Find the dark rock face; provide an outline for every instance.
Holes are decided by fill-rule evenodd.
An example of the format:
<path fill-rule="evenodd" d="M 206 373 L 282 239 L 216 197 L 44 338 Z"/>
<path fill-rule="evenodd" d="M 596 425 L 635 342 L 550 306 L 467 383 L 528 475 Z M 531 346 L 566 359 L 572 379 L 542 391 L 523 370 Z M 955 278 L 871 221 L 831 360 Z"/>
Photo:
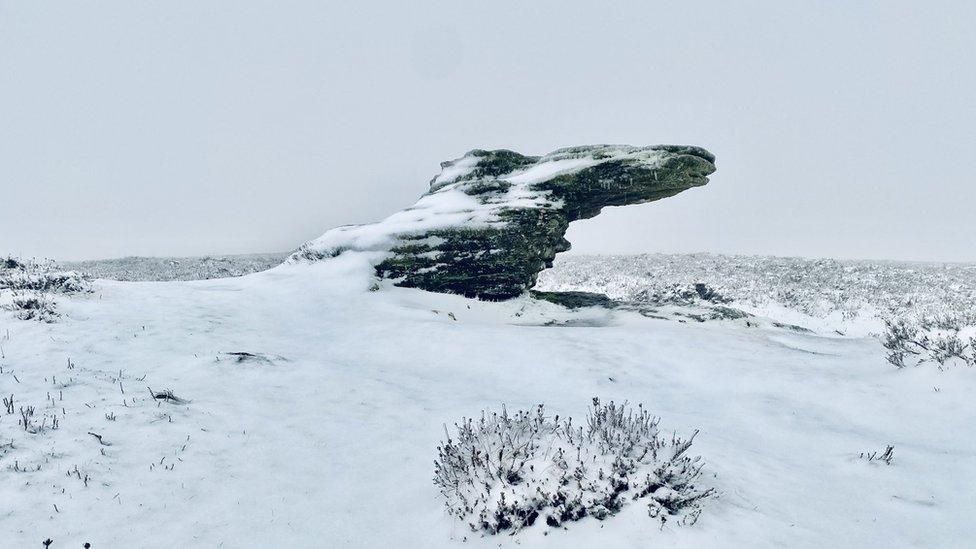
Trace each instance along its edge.
<path fill-rule="evenodd" d="M 375 265 L 377 275 L 395 280 L 397 285 L 495 300 L 516 297 L 534 285 L 538 273 L 552 264 L 555 254 L 571 248 L 564 236 L 570 222 L 597 216 L 605 206 L 618 206 L 655 201 L 707 183 L 707 176 L 715 171 L 714 157 L 702 148 L 687 146 L 662 146 L 640 147 L 600 145 L 562 149 L 541 157 L 527 156 L 508 150 L 473 150 L 458 160 L 442 163 L 442 173 L 432 180 L 430 190 L 413 206 L 375 224 L 337 228 L 300 248 L 292 260 L 314 260 L 334 256 L 348 251 L 383 252 Z"/>
<path fill-rule="evenodd" d="M 533 298 L 558 304 L 570 309 L 577 309 L 587 307 L 601 307 L 609 309 L 616 308 L 619 304 L 604 294 L 588 292 L 569 291 L 567 292 L 554 292 L 530 290 L 530 294 Z"/>
<path fill-rule="evenodd" d="M 393 256 L 376 265 L 377 274 L 385 278 L 396 279 L 399 286 L 415 287 L 438 292 L 455 293 L 492 300 L 504 300 L 519 295 L 535 283 L 538 272 L 551 265 L 555 254 L 569 249 L 569 243 L 563 238 L 569 222 L 555 212 L 542 209 L 513 209 L 500 213 L 506 223 L 489 229 L 461 227 L 433 230 L 421 235 L 402 236 L 403 243 L 392 248 Z M 414 244 L 431 236 L 441 239 L 435 244 Z"/>

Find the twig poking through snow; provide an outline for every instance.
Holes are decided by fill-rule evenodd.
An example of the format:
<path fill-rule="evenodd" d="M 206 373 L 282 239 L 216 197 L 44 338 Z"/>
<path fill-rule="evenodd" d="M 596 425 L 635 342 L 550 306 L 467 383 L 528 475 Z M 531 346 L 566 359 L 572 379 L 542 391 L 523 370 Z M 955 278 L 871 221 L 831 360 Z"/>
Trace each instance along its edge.
<path fill-rule="evenodd" d="M 101 445 L 104 446 L 111 446 L 111 443 L 104 440 L 103 439 L 102 435 L 92 432 L 88 432 L 88 434 L 96 438 Z"/>
<path fill-rule="evenodd" d="M 168 389 L 158 392 L 153 391 L 151 388 L 147 387 L 148 388 L 153 399 L 157 401 L 161 400 L 169 402 L 175 404 L 184 404 L 188 402 L 188 401 L 175 395 L 172 390 Z"/>
<path fill-rule="evenodd" d="M 877 451 L 868 453 L 866 452 L 861 452 L 859 456 L 861 459 L 865 459 L 869 462 L 878 461 L 883 462 L 887 465 L 890 465 L 893 459 L 893 445 L 887 445 L 884 451 L 879 455 Z"/>

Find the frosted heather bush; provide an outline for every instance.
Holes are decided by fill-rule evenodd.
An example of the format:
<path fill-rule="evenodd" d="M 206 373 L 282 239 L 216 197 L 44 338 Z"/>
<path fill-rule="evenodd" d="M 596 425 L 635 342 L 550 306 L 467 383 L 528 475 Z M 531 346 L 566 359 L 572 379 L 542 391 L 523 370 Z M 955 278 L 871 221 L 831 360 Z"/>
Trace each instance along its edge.
<path fill-rule="evenodd" d="M 572 418 L 547 417 L 542 404 L 530 411 L 483 413 L 478 420 L 466 418 L 455 424 L 455 438 L 446 432 L 447 440 L 438 447 L 434 483 L 440 489 L 448 514 L 468 523 L 472 531 L 493 534 L 508 531 L 515 532 L 539 522 L 555 527 L 587 517 L 603 520 L 615 514 L 625 506 L 639 500 L 646 503 L 650 517 L 664 521 L 671 517 L 679 517 L 687 523 L 697 520 L 702 500 L 715 494 L 714 489 L 695 486 L 703 465 L 701 458 L 687 454 L 696 433 L 687 439 L 660 435 L 657 420 L 640 405 L 634 411 L 625 405 L 603 404 L 595 397 L 584 424 L 576 424 Z"/>

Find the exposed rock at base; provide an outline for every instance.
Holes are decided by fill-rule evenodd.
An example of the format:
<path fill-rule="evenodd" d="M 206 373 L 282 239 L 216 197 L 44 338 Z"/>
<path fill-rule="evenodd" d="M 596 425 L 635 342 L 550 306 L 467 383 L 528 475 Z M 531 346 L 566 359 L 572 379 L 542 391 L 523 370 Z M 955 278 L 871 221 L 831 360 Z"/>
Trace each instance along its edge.
<path fill-rule="evenodd" d="M 541 291 L 531 290 L 530 294 L 533 298 L 561 305 L 570 309 L 577 309 L 587 307 L 601 307 L 609 309 L 617 307 L 618 303 L 604 294 L 589 292 L 571 291 L 563 292 Z"/>
<path fill-rule="evenodd" d="M 604 207 L 644 203 L 669 197 L 689 188 L 704 185 L 715 170 L 714 156 L 699 147 L 666 145 L 645 147 L 599 145 L 561 149 L 544 156 L 526 156 L 509 150 L 475 150 L 456 160 L 442 163 L 442 172 L 430 182 L 430 189 L 415 205 L 374 224 L 339 227 L 302 246 L 289 260 L 294 261 L 320 260 L 348 252 L 377 252 L 376 275 L 394 280 L 397 285 L 494 300 L 516 297 L 534 285 L 539 272 L 552 265 L 555 254 L 571 248 L 564 236 L 570 222 L 596 216 Z"/>

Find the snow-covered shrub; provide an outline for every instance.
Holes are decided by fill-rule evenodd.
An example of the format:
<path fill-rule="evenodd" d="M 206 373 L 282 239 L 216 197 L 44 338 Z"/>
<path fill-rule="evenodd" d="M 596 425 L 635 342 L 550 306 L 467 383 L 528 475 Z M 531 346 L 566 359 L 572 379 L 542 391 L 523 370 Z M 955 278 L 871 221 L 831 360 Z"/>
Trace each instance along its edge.
<path fill-rule="evenodd" d="M 14 316 L 23 320 L 38 320 L 46 322 L 53 322 L 59 315 L 56 310 L 56 306 L 53 300 L 40 292 L 31 291 L 13 293 L 5 299 L 0 299 L 0 306 L 14 312 Z"/>
<path fill-rule="evenodd" d="M 635 412 L 625 405 L 602 404 L 595 397 L 584 424 L 573 423 L 572 418 L 547 417 L 542 404 L 533 410 L 482 414 L 479 420 L 466 418 L 455 424 L 456 440 L 445 430 L 447 439 L 438 449 L 434 481 L 443 496 L 449 514 L 468 523 L 473 531 L 494 534 L 505 531 L 516 532 L 537 522 L 543 522 L 554 527 L 589 516 L 602 520 L 616 513 L 631 501 L 646 500 L 649 515 L 663 521 L 675 515 L 691 522 L 697 519 L 701 501 L 715 493 L 713 488 L 699 489 L 695 483 L 703 466 L 702 458 L 686 455 L 696 433 L 686 439 L 659 434 L 657 419 L 639 405 Z"/>
<path fill-rule="evenodd" d="M 323 259 L 337 257 L 343 253 L 346 249 L 342 247 L 331 248 L 323 250 L 316 249 L 309 243 L 303 243 L 293 255 L 289 257 L 289 261 L 299 261 L 312 262 L 319 261 Z"/>
<path fill-rule="evenodd" d="M 53 262 L 38 263 L 31 261 L 21 261 L 9 257 L 0 262 L 0 290 L 29 290 L 38 292 L 67 294 L 84 292 L 90 290 L 90 277 L 77 272 L 59 270 Z"/>
<path fill-rule="evenodd" d="M 936 317 L 906 318 L 885 319 L 885 332 L 881 336 L 882 345 L 888 350 L 887 360 L 898 368 L 930 362 L 937 363 L 940 368 L 956 363 L 972 366 L 976 365 L 976 325 L 971 318 L 964 316 L 956 317 L 941 315 Z"/>
<path fill-rule="evenodd" d="M 56 303 L 51 296 L 55 294 L 72 294 L 91 291 L 90 277 L 74 271 L 60 271 L 53 262 L 38 263 L 31 261 L 23 261 L 8 257 L 0 261 L 0 308 L 13 311 L 17 318 L 28 320 L 40 320 L 50 322 L 57 318 Z"/>

